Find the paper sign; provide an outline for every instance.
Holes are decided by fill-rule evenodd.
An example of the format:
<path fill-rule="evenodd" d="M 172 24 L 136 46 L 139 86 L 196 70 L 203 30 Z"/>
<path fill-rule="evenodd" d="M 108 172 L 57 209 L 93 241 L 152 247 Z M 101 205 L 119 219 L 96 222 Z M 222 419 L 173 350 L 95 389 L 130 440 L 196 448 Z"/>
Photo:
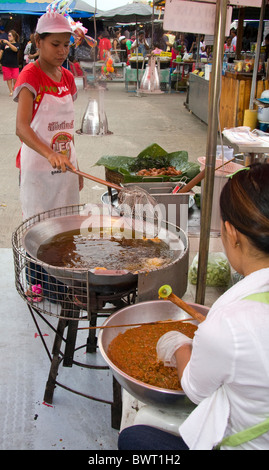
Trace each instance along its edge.
<path fill-rule="evenodd" d="M 213 35 L 215 32 L 215 27 L 216 5 L 212 3 L 200 3 L 191 1 L 179 0 L 167 0 L 166 2 L 164 15 L 163 28 L 166 31 L 175 31 L 192 33 L 197 34 L 206 34 Z M 227 37 L 230 33 L 230 29 L 232 14 L 232 7 L 227 6 L 227 17 L 225 35 Z"/>
<path fill-rule="evenodd" d="M 238 5 L 242 6 L 255 7 L 260 8 L 262 3 L 262 0 L 231 0 L 230 3 L 232 5 L 238 6 Z"/>
<path fill-rule="evenodd" d="M 242 6 L 255 7 L 260 8 L 262 3 L 262 0 L 230 0 L 229 3 L 230 5 L 234 5 L 238 6 L 238 5 Z M 204 3 L 216 3 L 216 0 L 203 0 Z M 197 1 L 196 0 L 192 0 L 195 1 Z M 200 0 L 197 0 L 198 1 Z"/>

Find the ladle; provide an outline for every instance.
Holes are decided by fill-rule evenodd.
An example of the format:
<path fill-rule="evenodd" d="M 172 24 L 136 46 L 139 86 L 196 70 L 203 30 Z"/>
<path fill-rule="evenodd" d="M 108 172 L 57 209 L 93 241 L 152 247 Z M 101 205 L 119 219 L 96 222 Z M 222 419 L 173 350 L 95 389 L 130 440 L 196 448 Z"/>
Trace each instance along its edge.
<path fill-rule="evenodd" d="M 132 218 L 135 216 L 136 219 L 145 220 L 145 214 L 144 207 L 147 207 L 147 213 L 149 217 L 151 217 L 154 222 L 158 222 L 158 215 L 155 209 L 158 205 L 154 197 L 149 194 L 146 190 L 141 188 L 138 186 L 134 186 L 130 189 L 101 179 L 97 177 L 93 176 L 79 170 L 73 170 L 67 167 L 67 169 L 73 173 L 107 186 L 116 189 L 118 192 L 119 209 L 121 213 Z M 156 227 L 156 235 L 158 231 Z"/>
<path fill-rule="evenodd" d="M 169 300 L 175 304 L 186 312 L 190 315 L 196 320 L 201 323 L 205 320 L 205 317 L 188 304 L 174 294 L 173 294 L 171 286 L 167 285 L 163 285 L 159 290 L 158 293 L 160 298 L 164 300 Z"/>
<path fill-rule="evenodd" d="M 122 191 L 123 188 L 122 187 L 108 181 L 107 181 L 86 173 L 79 170 L 75 170 L 75 171 L 70 168 L 67 167 L 67 170 L 73 173 L 83 177 L 99 183 L 106 186 L 110 187 L 117 190 L 118 191 Z"/>

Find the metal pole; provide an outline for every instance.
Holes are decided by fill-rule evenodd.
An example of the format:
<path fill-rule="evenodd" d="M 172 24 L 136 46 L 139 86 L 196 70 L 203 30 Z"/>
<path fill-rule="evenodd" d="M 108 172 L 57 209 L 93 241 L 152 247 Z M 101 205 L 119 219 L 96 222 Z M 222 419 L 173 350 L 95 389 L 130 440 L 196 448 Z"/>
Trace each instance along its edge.
<path fill-rule="evenodd" d="M 227 0 L 217 0 L 216 5 L 215 32 L 214 49 L 211 78 L 209 97 L 209 113 L 206 158 L 204 186 L 201 213 L 201 226 L 199 252 L 198 272 L 197 277 L 196 302 L 200 304 L 204 304 L 206 283 L 207 267 L 210 236 L 210 227 L 212 211 L 212 204 L 214 184 L 215 168 L 216 151 L 218 128 L 219 102 L 220 94 L 221 72 L 223 57 L 223 48 L 224 44 L 227 9 Z"/>
<path fill-rule="evenodd" d="M 256 51 L 254 65 L 252 80 L 250 98 L 249 109 L 253 110 L 253 102 L 255 98 L 256 93 L 256 89 L 257 77 L 259 63 L 261 44 L 262 40 L 263 22 L 265 14 L 265 11 L 267 0 L 262 0 L 260 15 L 259 25 L 257 39 Z"/>
<path fill-rule="evenodd" d="M 94 18 L 94 38 L 96 42 L 97 40 L 96 21 L 97 4 L 97 0 L 95 0 Z M 94 56 L 93 54 L 94 60 L 93 71 L 94 85 L 96 81 L 96 70 L 95 63 L 97 59 L 96 53 L 96 49 L 94 49 Z M 95 48 L 97 47 L 96 45 Z"/>

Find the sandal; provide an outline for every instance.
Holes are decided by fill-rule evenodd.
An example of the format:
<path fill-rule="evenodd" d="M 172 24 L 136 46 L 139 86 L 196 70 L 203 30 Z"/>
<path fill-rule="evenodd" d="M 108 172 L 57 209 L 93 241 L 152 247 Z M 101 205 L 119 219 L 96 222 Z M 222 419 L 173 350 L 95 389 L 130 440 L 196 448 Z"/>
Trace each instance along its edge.
<path fill-rule="evenodd" d="M 43 300 L 42 295 L 42 288 L 40 284 L 36 285 L 31 286 L 31 288 L 26 291 L 27 300 L 31 302 L 40 302 Z"/>

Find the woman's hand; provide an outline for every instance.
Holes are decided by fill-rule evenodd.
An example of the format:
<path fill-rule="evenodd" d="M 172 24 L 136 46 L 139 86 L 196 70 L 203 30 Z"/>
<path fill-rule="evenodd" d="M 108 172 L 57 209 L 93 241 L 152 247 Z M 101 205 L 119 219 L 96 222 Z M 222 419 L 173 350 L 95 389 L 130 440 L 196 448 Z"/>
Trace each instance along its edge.
<path fill-rule="evenodd" d="M 190 345 L 192 344 L 192 340 L 183 334 L 177 331 L 170 331 L 162 336 L 158 341 L 156 348 L 157 356 L 159 360 L 163 361 L 164 365 L 170 367 L 177 367 L 177 363 L 175 354 L 177 350 L 186 344 Z"/>
<path fill-rule="evenodd" d="M 67 171 L 67 167 L 71 169 L 72 171 L 76 171 L 76 169 L 71 163 L 67 155 L 66 155 L 62 153 L 53 152 L 48 155 L 47 159 L 53 168 L 56 168 L 65 172 Z"/>

